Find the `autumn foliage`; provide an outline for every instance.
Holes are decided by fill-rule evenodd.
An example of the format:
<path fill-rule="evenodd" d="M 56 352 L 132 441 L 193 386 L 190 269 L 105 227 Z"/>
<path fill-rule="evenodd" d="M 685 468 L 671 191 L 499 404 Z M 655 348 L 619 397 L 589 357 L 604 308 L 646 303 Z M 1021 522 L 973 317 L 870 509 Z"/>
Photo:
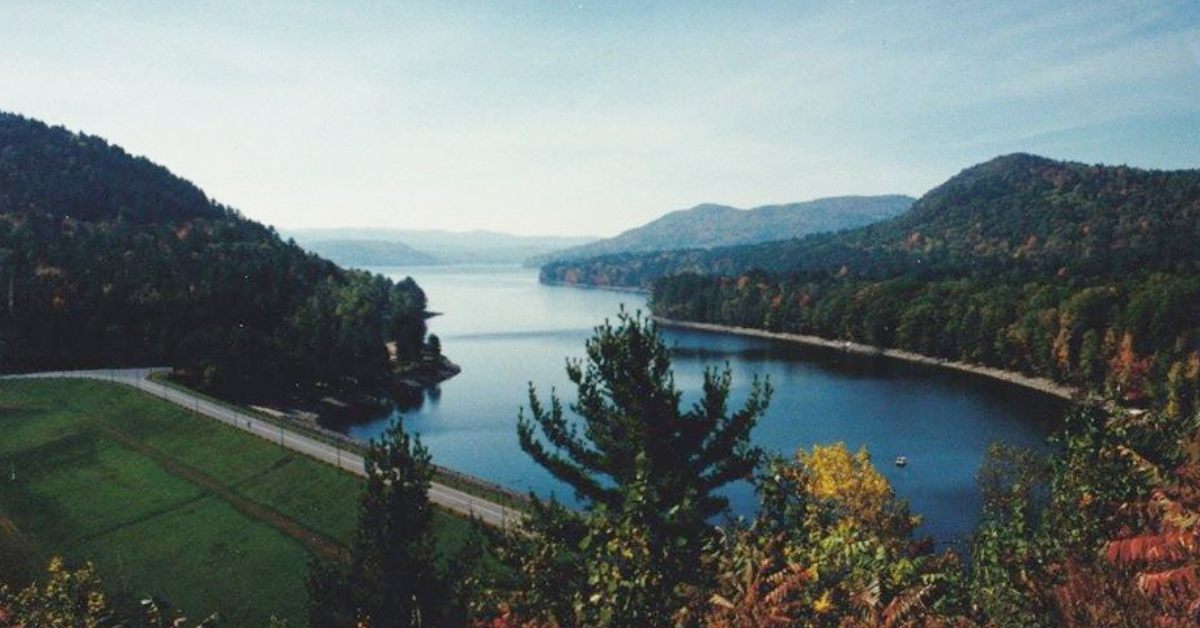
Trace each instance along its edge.
<path fill-rule="evenodd" d="M 1141 510 L 1146 522 L 1140 530 L 1126 534 L 1107 543 L 1105 553 L 1107 560 L 1129 574 L 1137 589 L 1153 602 L 1159 611 L 1158 625 L 1173 626 L 1195 625 L 1200 619 L 1200 496 L 1200 441 L 1193 440 L 1185 450 L 1189 456 L 1177 468 L 1165 470 L 1129 448 L 1122 452 L 1134 460 L 1139 470 L 1149 476 L 1154 486 L 1148 500 L 1128 505 Z"/>

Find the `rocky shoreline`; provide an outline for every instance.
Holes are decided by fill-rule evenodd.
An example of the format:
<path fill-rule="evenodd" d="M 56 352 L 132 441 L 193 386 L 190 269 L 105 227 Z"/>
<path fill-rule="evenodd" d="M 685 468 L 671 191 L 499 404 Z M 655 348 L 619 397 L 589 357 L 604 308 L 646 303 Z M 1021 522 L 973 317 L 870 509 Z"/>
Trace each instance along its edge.
<path fill-rule="evenodd" d="M 435 359 L 423 360 L 402 366 L 398 366 L 395 370 L 395 375 L 398 382 L 415 387 L 432 386 L 449 379 L 461 373 L 461 367 L 442 355 L 438 355 Z"/>
<path fill-rule="evenodd" d="M 662 326 L 756 337 L 778 340 L 812 346 L 824 347 L 857 354 L 883 357 L 939 367 L 983 376 L 1031 389 L 1067 400 L 1077 399 L 1083 393 L 1079 389 L 1047 379 L 980 365 L 936 358 L 904 350 L 886 348 L 847 341 L 835 340 L 809 335 L 774 332 L 758 329 L 676 320 L 655 316 L 654 320 Z"/>

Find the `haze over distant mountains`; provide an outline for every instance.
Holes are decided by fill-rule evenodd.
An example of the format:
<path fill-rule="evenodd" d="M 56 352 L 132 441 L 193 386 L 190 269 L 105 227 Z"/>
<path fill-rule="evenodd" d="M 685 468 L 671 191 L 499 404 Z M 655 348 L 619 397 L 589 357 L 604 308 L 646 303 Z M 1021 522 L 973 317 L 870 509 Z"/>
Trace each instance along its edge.
<path fill-rule="evenodd" d="M 596 241 L 596 237 L 582 236 L 524 236 L 481 230 L 465 231 L 352 228 L 284 230 L 282 235 L 293 239 L 303 247 L 344 265 L 367 266 L 487 263 L 521 263 L 530 258 Z"/>
<path fill-rule="evenodd" d="M 640 227 L 631 229 L 611 238 L 560 251 L 531 260 L 538 264 L 620 253 L 643 253 L 678 249 L 711 248 L 744 244 L 754 244 L 861 226 L 894 217 L 909 209 L 916 199 L 899 195 L 830 197 L 795 203 L 742 209 L 716 204 L 701 204 L 689 209 L 674 211 Z"/>
<path fill-rule="evenodd" d="M 393 241 L 358 239 L 339 239 L 335 240 L 323 240 L 301 245 L 306 249 L 341 265 L 354 267 L 379 266 L 429 265 L 442 263 L 437 257 L 418 250 L 401 242 Z"/>

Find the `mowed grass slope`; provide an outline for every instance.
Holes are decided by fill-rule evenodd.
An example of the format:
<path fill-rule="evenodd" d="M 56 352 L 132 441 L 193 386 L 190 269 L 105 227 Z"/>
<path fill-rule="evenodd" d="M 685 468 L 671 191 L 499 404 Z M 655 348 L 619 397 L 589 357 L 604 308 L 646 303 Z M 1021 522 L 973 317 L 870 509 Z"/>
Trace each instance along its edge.
<path fill-rule="evenodd" d="M 337 555 L 353 534 L 361 479 L 132 389 L 108 383 L 73 380 L 0 380 L 0 581 L 25 579 L 38 572 L 52 555 L 63 555 L 71 563 L 92 560 L 110 591 L 136 597 L 157 595 L 196 620 L 218 611 L 227 625 L 262 626 L 274 614 L 303 626 L 305 598 L 304 579 L 309 555 Z M 448 554 L 460 545 L 468 527 L 463 519 L 438 513 L 439 549 Z"/>

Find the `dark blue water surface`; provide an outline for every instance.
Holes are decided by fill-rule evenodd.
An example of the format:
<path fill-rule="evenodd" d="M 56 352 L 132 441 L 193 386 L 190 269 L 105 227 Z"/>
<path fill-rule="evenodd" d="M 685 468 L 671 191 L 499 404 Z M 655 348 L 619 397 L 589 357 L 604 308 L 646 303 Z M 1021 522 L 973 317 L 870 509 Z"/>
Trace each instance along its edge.
<path fill-rule="evenodd" d="M 673 350 L 676 381 L 688 400 L 695 400 L 705 366 L 729 364 L 733 372 L 735 401 L 745 400 L 753 376 L 768 377 L 776 390 L 768 412 L 753 431 L 753 442 L 769 450 L 788 454 L 814 443 L 845 442 L 850 448 L 869 447 L 879 468 L 925 520 L 921 531 L 944 543 L 969 534 L 977 520 L 978 500 L 974 478 L 988 443 L 999 441 L 1044 450 L 1048 430 L 1064 405 L 1057 399 L 1007 384 L 942 369 L 734 335 L 664 329 L 664 337 Z M 445 354 L 462 367 L 462 374 L 425 393 L 418 408 L 400 411 L 409 430 L 419 433 L 438 463 L 517 489 L 572 500 L 571 492 L 530 460 L 519 448 L 515 428 L 518 410 L 525 404 L 530 381 L 545 395 L 554 387 L 565 402 L 574 401 L 574 390 L 563 371 L 566 357 L 581 357 L 593 327 L 616 314 L 621 303 L 628 309 L 645 309 L 644 295 L 539 285 L 536 270 L 513 267 L 452 267 L 373 268 L 395 278 L 411 275 L 428 294 L 430 309 L 443 313 L 430 321 L 430 330 L 440 336 Z M 748 485 L 728 489 L 734 514 L 752 515 L 756 502 Z M 365 439 L 381 432 L 390 415 L 346 427 L 351 435 Z M 909 465 L 900 469 L 892 463 L 897 454 L 907 456 Z"/>

